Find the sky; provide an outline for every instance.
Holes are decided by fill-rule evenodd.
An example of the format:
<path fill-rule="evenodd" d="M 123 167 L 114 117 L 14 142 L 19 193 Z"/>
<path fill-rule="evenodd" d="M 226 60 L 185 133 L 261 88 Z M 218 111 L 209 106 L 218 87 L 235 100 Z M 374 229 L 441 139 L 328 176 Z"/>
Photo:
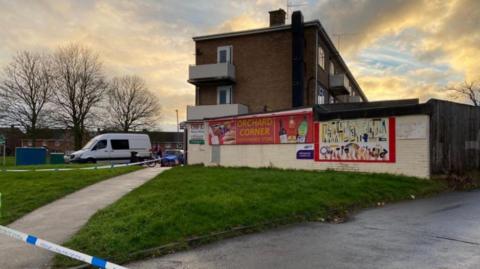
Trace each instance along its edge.
<path fill-rule="evenodd" d="M 139 75 L 145 79 L 150 90 L 159 96 L 163 116 L 156 127 L 170 132 L 176 129 L 176 109 L 178 109 L 180 122 L 186 118 L 186 106 L 194 103 L 194 86 L 187 83 L 189 65 L 194 64 L 194 45 L 192 36 L 257 28 L 268 26 L 268 11 L 280 8 L 286 9 L 287 0 L 251 0 L 237 1 L 215 0 L 164 0 L 106 1 L 80 0 L 74 1 L 20 0 L 14 1 L 0 0 L 0 69 L 7 65 L 17 51 L 24 50 L 50 52 L 61 46 L 71 43 L 81 43 L 99 54 L 108 77 L 127 75 Z M 432 98 L 450 98 L 446 88 L 464 81 L 480 80 L 480 0 L 303 0 L 289 0 L 294 6 L 289 11 L 301 10 L 306 20 L 320 20 L 370 101 L 405 98 L 419 98 L 422 102 Z"/>

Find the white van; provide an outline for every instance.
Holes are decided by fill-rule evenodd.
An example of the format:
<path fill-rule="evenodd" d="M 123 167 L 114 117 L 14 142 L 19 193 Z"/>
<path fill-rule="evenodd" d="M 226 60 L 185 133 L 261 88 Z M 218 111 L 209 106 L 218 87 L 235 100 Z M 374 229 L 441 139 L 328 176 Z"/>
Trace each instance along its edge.
<path fill-rule="evenodd" d="M 98 161 L 102 161 L 129 162 L 132 156 L 132 152 L 136 152 L 136 155 L 140 160 L 151 157 L 151 144 L 149 136 L 145 134 L 119 133 L 107 133 L 105 134 L 99 135 L 90 140 L 81 150 L 73 152 L 67 159 L 69 160 L 66 161 L 83 163 L 88 162 L 94 163 Z"/>

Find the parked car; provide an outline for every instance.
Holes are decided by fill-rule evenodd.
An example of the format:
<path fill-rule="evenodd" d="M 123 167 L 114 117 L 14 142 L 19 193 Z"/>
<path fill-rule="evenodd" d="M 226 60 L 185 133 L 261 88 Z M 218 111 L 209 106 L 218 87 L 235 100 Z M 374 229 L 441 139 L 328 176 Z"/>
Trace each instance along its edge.
<path fill-rule="evenodd" d="M 184 164 L 184 151 L 182 150 L 176 149 L 173 149 L 169 150 L 165 150 L 165 151 L 161 160 L 161 165 L 164 166 L 173 166 L 177 165 Z"/>
<path fill-rule="evenodd" d="M 87 162 L 94 163 L 98 161 L 111 161 L 123 163 L 129 162 L 134 155 L 136 160 L 141 160 L 150 158 L 151 154 L 151 144 L 149 136 L 145 134 L 119 133 L 108 133 L 99 135 L 90 140 L 81 150 L 74 152 L 68 156 L 68 161 L 71 162 L 85 163 Z"/>

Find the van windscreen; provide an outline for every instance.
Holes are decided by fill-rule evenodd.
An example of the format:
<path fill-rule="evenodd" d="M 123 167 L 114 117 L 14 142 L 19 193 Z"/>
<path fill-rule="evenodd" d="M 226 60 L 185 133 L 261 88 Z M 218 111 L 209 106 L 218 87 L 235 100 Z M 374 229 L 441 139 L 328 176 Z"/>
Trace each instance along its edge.
<path fill-rule="evenodd" d="M 97 141 L 98 140 L 92 139 L 81 149 L 90 149 Z"/>
<path fill-rule="evenodd" d="M 111 141 L 111 145 L 113 150 L 128 150 L 130 148 L 129 145 L 129 140 L 127 139 L 112 139 Z"/>

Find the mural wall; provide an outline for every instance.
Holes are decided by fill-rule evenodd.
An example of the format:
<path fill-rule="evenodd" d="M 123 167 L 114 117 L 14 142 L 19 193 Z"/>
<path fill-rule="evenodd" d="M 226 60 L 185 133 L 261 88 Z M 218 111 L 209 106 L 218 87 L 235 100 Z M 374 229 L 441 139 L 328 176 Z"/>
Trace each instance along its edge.
<path fill-rule="evenodd" d="M 395 118 L 374 118 L 372 119 L 331 120 L 331 121 L 321 122 L 319 126 L 319 140 L 316 159 L 317 161 L 376 162 L 395 162 Z"/>

